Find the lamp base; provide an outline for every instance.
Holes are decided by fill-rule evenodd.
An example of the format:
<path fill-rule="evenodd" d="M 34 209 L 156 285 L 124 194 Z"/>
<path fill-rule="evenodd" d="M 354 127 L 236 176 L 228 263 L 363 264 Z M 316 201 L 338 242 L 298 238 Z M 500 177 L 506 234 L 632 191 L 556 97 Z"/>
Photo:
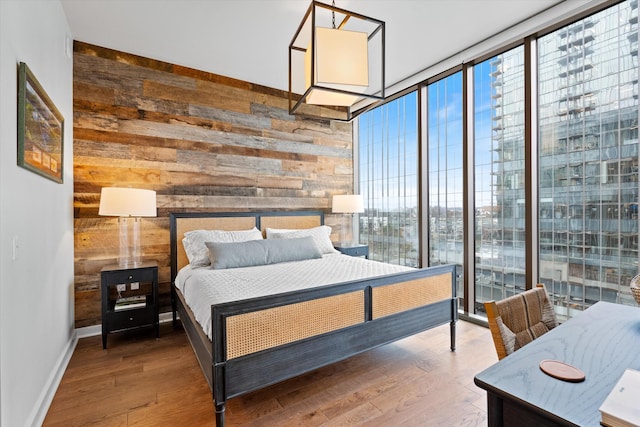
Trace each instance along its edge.
<path fill-rule="evenodd" d="M 124 260 L 119 259 L 118 262 L 118 266 L 122 268 L 134 268 L 139 267 L 144 263 L 140 260 L 136 260 L 138 261 L 128 259 L 124 259 Z"/>
<path fill-rule="evenodd" d="M 359 244 L 354 240 L 355 234 L 353 231 L 354 219 L 354 214 L 344 214 L 342 220 L 340 227 L 340 246 L 345 247 L 351 247 L 356 246 Z"/>
<path fill-rule="evenodd" d="M 138 217 L 118 217 L 120 246 L 118 261 L 118 265 L 123 268 L 128 268 L 140 266 L 142 263 L 140 251 L 140 227 L 141 219 Z"/>

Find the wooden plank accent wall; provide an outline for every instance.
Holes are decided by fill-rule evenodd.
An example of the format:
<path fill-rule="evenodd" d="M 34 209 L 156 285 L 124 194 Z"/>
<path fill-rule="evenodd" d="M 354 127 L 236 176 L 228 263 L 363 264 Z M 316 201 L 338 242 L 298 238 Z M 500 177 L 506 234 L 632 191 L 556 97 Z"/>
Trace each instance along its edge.
<path fill-rule="evenodd" d="M 100 270 L 103 265 L 113 263 L 118 255 L 118 230 L 116 218 L 97 216 L 101 187 L 120 186 L 150 189 L 157 191 L 158 218 L 143 218 L 142 238 L 143 258 L 158 260 L 162 312 L 170 311 L 169 213 L 175 211 L 216 211 L 313 209 L 325 211 L 327 224 L 334 226 L 334 235 L 338 236 L 339 218 L 330 215 L 331 195 L 351 193 L 353 187 L 352 124 L 344 122 L 295 117 L 288 114 L 288 100 L 286 92 L 180 66 L 75 41 L 74 46 L 74 129 L 75 327 L 100 324 Z"/>

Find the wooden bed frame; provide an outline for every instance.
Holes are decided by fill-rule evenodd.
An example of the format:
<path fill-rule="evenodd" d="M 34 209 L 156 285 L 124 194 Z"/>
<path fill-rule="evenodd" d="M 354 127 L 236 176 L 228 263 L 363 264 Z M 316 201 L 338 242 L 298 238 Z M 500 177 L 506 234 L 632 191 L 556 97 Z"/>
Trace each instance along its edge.
<path fill-rule="evenodd" d="M 223 427 L 226 400 L 314 370 L 371 349 L 450 322 L 451 350 L 455 351 L 455 324 L 457 320 L 457 303 L 454 266 L 440 266 L 281 294 L 211 306 L 213 342 L 204 333 L 174 282 L 178 270 L 189 262 L 181 243 L 184 232 L 197 229 L 240 230 L 256 227 L 263 231 L 267 228 L 309 228 L 324 224 L 323 212 L 170 213 L 171 261 L 171 296 L 174 325 L 178 314 L 212 392 L 216 415 L 216 427 Z"/>

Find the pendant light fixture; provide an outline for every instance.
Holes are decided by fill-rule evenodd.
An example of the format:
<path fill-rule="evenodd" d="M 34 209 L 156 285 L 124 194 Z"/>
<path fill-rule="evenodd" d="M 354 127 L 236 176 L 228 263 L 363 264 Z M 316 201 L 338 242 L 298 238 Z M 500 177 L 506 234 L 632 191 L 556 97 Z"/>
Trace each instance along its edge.
<path fill-rule="evenodd" d="M 384 99 L 385 53 L 385 22 L 335 7 L 335 2 L 330 5 L 313 0 L 289 46 L 289 114 L 344 120 L 350 120 L 375 102 Z"/>

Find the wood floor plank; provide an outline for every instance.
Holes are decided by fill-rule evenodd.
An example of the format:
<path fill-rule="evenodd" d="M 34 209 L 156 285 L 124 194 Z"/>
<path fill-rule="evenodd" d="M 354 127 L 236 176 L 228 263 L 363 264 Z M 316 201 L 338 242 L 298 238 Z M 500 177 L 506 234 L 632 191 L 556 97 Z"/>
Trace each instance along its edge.
<path fill-rule="evenodd" d="M 486 328 L 459 320 L 457 349 L 454 353 L 449 350 L 449 326 L 445 325 L 362 354 L 258 391 L 229 400 L 225 419 L 228 427 L 243 426 L 332 426 L 462 426 L 469 427 L 486 425 L 486 394 L 472 383 L 474 375 L 497 361 L 490 333 Z M 79 341 L 43 424 L 47 427 L 94 427 L 215 426 L 215 417 L 211 394 L 183 330 L 168 324 L 161 325 L 161 339 L 154 339 L 152 331 L 145 329 L 108 335 L 108 350 L 102 349 L 100 336 L 84 338 Z"/>

